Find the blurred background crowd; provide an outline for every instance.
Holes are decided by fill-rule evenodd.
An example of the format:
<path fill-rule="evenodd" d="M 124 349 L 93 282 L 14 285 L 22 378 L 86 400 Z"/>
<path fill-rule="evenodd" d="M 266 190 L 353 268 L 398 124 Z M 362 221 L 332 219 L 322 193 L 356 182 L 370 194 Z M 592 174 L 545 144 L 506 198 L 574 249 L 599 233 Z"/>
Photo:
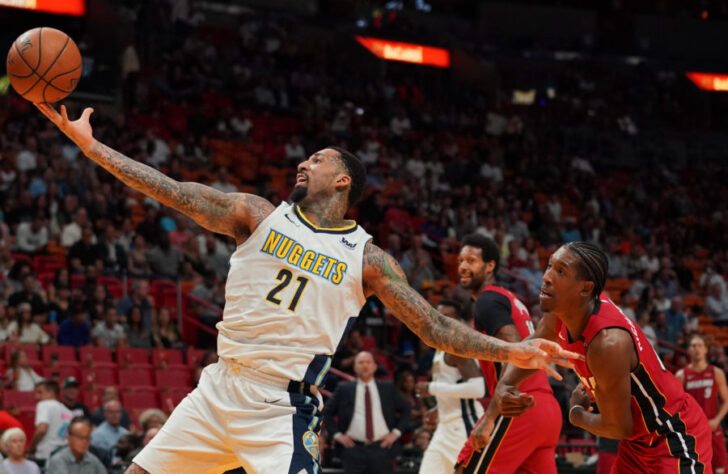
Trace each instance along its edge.
<path fill-rule="evenodd" d="M 540 280 L 548 254 L 563 243 L 583 239 L 597 243 L 609 254 L 608 294 L 643 330 L 672 370 L 686 365 L 685 335 L 698 330 L 709 338 L 711 363 L 728 369 L 727 236 L 725 102 L 698 91 L 671 62 L 649 60 L 650 47 L 643 45 L 630 61 L 621 43 L 608 41 L 626 20 L 641 14 L 708 22 L 727 17 L 726 2 L 660 2 L 626 7 L 620 2 L 597 2 L 605 32 L 575 41 L 520 40 L 430 21 L 424 6 L 443 6 L 441 2 L 320 2 L 314 17 L 223 1 L 218 10 L 190 1 L 88 1 L 97 23 L 66 19 L 60 26 L 80 42 L 85 73 L 80 91 L 67 102 L 72 116 L 91 105 L 96 138 L 176 179 L 201 182 L 227 192 L 253 192 L 278 205 L 292 190 L 296 164 L 328 144 L 340 145 L 357 153 L 368 166 L 368 188 L 351 215 L 401 264 L 413 286 L 435 304 L 444 298 L 460 302 L 469 313 L 470 296 L 457 285 L 458 240 L 472 231 L 492 237 L 501 248 L 499 283 L 518 293 L 537 321 Z M 180 398 L 193 387 L 202 367 L 214 361 L 215 324 L 221 316 L 227 267 L 235 242 L 200 229 L 195 223 L 124 186 L 79 153 L 33 106 L 6 89 L 0 100 L 0 337 L 4 393 L 0 429 L 17 428 L 41 466 L 50 456 L 36 441 L 37 412 L 63 413 L 83 404 L 70 434 L 56 445 L 78 455 L 71 435 L 98 426 L 90 438 L 90 449 L 109 471 L 120 470 L 154 433 Z M 425 409 L 414 395 L 415 382 L 429 377 L 433 353 L 372 298 L 337 355 L 325 389 L 353 375 L 353 356 L 363 349 L 374 352 L 379 377 L 394 380 L 413 410 L 399 467 L 411 470 L 432 433 L 422 422 Z M 431 37 L 459 53 L 454 71 L 385 62 L 339 39 L 353 33 L 411 39 Z M 561 456 L 572 450 L 593 455 L 597 447 L 587 435 L 565 423 Z M 2 11 L 22 26 L 2 34 L 6 45 L 27 27 L 58 19 Z M 522 2 L 523 9 L 569 9 L 581 2 Z M 564 405 L 576 381 L 570 376 L 552 385 Z M 12 435 L 1 437 L 5 457 L 19 456 Z M 337 466 L 336 450 L 324 446 L 324 466 Z M 445 13 L 459 19 L 466 2 L 454 2 Z M 113 39 L 100 34 L 103 24 L 116 24 Z"/>

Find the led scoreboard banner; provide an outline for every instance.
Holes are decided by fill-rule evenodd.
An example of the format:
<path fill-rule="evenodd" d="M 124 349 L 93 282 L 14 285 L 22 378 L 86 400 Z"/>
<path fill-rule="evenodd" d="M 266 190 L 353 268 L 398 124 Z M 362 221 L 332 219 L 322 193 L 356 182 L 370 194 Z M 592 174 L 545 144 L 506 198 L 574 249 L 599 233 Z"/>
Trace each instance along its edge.
<path fill-rule="evenodd" d="M 686 75 L 697 87 L 704 90 L 724 92 L 728 92 L 728 75 L 724 74 L 719 74 L 696 72 L 687 72 Z"/>
<path fill-rule="evenodd" d="M 450 67 L 450 54 L 448 50 L 441 48 L 426 46 L 418 44 L 393 41 L 369 37 L 355 36 L 356 40 L 374 54 L 379 57 L 386 60 L 395 61 L 446 68 Z"/>
<path fill-rule="evenodd" d="M 49 13 L 56 14 L 60 14 L 78 16 L 83 16 L 86 12 L 86 0 L 0 0 L 0 7 L 9 7 Z"/>

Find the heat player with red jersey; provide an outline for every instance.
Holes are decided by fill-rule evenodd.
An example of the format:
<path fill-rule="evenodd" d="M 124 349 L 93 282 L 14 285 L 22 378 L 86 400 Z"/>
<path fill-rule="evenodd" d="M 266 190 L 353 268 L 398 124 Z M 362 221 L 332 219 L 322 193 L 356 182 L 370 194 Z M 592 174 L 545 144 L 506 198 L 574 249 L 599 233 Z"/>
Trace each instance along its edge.
<path fill-rule="evenodd" d="M 522 417 L 514 418 L 500 416 L 496 419 L 492 436 L 488 445 L 475 451 L 468 440 L 458 456 L 457 470 L 465 474 L 478 473 L 534 473 L 545 474 L 556 473 L 555 451 L 560 435 L 562 415 L 559 405 L 554 397 L 546 374 L 541 371 L 522 384 L 520 389 L 534 399 L 539 408 Z M 459 258 L 460 283 L 475 297 L 474 328 L 482 333 L 509 341 L 519 341 L 533 334 L 533 325 L 527 308 L 512 292 L 493 284 L 494 276 L 499 258 L 498 248 L 493 241 L 479 234 L 465 236 Z M 480 360 L 480 364 L 490 396 L 497 383 L 501 364 Z"/>
<path fill-rule="evenodd" d="M 713 469 L 716 474 L 724 474 L 728 463 L 725 440 L 720 423 L 728 411 L 728 387 L 725 374 L 723 370 L 708 363 L 707 358 L 707 347 L 703 338 L 700 334 L 694 334 L 688 340 L 688 350 L 690 357 L 690 364 L 676 373 L 676 377 L 682 382 L 686 392 L 692 396 L 702 408 L 708 419 L 712 433 L 712 447 L 713 451 L 712 464 Z"/>
<path fill-rule="evenodd" d="M 710 473 L 712 452 L 710 429 L 707 419 L 695 400 L 684 391 L 679 380 L 665 368 L 640 329 L 610 300 L 602 295 L 607 273 L 607 257 L 596 245 L 586 242 L 573 242 L 564 245 L 551 256 L 543 277 L 540 301 L 544 316 L 535 333 L 535 337 L 545 337 L 559 342 L 561 346 L 583 355 L 583 359 L 574 361 L 574 368 L 582 382 L 571 395 L 569 418 L 571 423 L 596 435 L 621 440 L 612 473 Z M 513 413 L 519 404 L 528 409 L 515 388 L 529 376 L 529 372 L 508 366 L 497 387 L 486 416 L 490 420 L 496 412 Z M 591 404 L 596 403 L 599 413 L 595 413 Z M 471 437 L 483 434 L 475 430 Z"/>

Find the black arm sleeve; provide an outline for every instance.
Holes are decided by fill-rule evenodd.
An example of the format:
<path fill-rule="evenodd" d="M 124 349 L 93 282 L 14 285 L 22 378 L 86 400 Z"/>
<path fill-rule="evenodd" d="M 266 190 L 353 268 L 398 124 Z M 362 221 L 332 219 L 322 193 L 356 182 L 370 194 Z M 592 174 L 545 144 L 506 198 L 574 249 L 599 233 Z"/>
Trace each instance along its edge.
<path fill-rule="evenodd" d="M 474 326 L 476 330 L 484 331 L 487 335 L 495 336 L 500 328 L 506 325 L 514 325 L 511 315 L 512 308 L 509 300 L 505 295 L 492 291 L 485 291 L 476 299 L 475 306 Z"/>

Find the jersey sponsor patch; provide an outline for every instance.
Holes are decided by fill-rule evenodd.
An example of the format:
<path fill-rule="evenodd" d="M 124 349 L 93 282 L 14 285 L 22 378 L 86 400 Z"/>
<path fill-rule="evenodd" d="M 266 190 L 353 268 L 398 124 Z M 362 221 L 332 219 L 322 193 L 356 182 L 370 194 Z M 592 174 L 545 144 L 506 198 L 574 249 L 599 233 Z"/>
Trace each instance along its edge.
<path fill-rule="evenodd" d="M 334 284 L 339 285 L 343 279 L 348 267 L 346 263 L 335 258 L 306 248 L 295 240 L 271 228 L 268 234 L 264 241 L 260 251 L 286 262 L 307 272 L 328 280 Z"/>
<path fill-rule="evenodd" d="M 319 460 L 319 441 L 318 436 L 315 432 L 311 431 L 305 431 L 302 437 L 302 441 L 303 445 L 306 450 L 314 459 Z"/>

